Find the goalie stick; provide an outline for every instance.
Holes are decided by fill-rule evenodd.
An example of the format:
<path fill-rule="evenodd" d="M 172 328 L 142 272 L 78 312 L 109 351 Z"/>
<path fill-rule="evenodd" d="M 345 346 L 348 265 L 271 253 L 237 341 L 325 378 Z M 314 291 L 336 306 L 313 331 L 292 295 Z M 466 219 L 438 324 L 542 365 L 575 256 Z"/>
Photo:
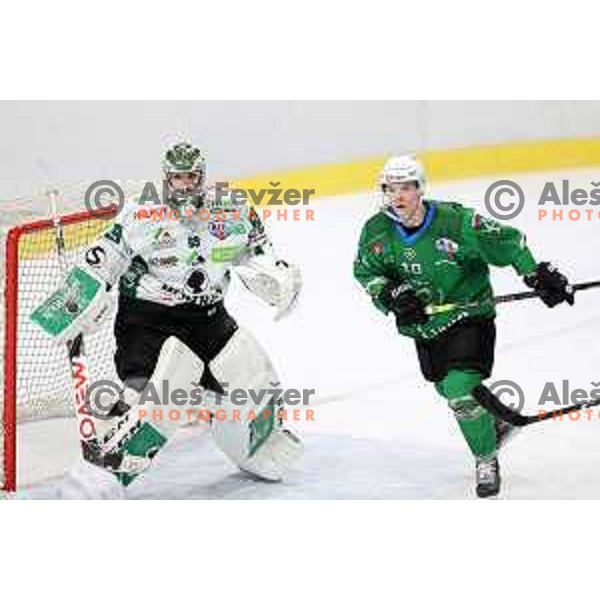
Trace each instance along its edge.
<path fill-rule="evenodd" d="M 91 374 L 89 360 L 85 350 L 84 336 L 80 333 L 66 343 L 67 351 L 73 386 L 73 397 L 82 454 L 84 460 L 113 474 L 122 486 L 127 486 L 142 472 L 147 469 L 156 454 L 165 441 L 164 437 L 148 423 L 143 422 L 121 397 L 106 415 L 109 420 L 114 419 L 107 431 L 99 431 L 94 413 L 90 409 L 88 396 L 91 389 Z M 50 202 L 55 236 L 55 244 L 60 270 L 64 281 L 68 280 L 70 266 L 68 262 L 63 223 L 58 210 L 59 191 L 54 190 L 46 192 Z M 72 308 L 76 313 L 79 301 L 76 297 L 77 290 L 73 289 L 74 294 L 68 294 L 65 300 L 65 305 L 72 303 Z"/>
<path fill-rule="evenodd" d="M 95 421 L 86 404 L 86 398 L 90 383 L 91 377 L 88 358 L 85 351 L 84 339 L 82 334 L 78 334 L 73 340 L 66 343 L 67 351 L 73 384 L 73 396 L 79 436 L 83 457 L 87 461 L 102 467 L 115 467 L 120 463 L 121 457 L 117 455 L 103 453 L 98 437 Z M 63 278 L 67 277 L 69 269 L 62 223 L 58 209 L 58 200 L 59 194 L 57 190 L 51 190 L 47 192 L 50 203 L 55 235 L 55 243 L 60 268 Z"/>
<path fill-rule="evenodd" d="M 107 416 L 114 421 L 108 431 L 98 432 L 95 418 L 88 405 L 88 394 L 91 383 L 91 375 L 83 337 L 81 333 L 66 344 L 73 385 L 73 395 L 83 459 L 112 473 L 122 485 L 126 486 L 148 467 L 165 440 L 159 432 L 147 423 L 142 422 L 121 397 L 111 408 Z M 69 271 L 63 225 L 58 210 L 59 191 L 53 190 L 47 193 L 50 201 L 55 235 L 55 244 L 62 276 L 66 281 Z M 77 303 L 75 299 L 66 298 L 66 302 L 73 301 Z"/>

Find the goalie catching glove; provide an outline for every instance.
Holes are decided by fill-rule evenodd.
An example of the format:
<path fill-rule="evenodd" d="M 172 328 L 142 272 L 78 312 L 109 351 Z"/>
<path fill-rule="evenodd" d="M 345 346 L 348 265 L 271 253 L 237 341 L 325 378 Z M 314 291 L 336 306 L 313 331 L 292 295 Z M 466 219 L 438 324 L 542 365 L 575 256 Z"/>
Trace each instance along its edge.
<path fill-rule="evenodd" d="M 245 264 L 235 267 L 235 271 L 246 288 L 255 295 L 276 308 L 275 320 L 279 320 L 293 309 L 297 303 L 302 284 L 300 269 L 295 265 L 290 265 L 282 260 L 274 261 L 270 256 L 258 256 L 253 258 Z"/>

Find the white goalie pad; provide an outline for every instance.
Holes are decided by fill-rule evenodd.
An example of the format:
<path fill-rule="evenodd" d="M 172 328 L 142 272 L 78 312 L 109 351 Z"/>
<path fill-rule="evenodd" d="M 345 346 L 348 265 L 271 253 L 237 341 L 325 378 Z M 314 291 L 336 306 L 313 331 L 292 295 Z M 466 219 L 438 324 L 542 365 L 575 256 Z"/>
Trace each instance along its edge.
<path fill-rule="evenodd" d="M 283 428 L 277 418 L 278 401 L 275 390 L 280 384 L 270 360 L 256 339 L 247 331 L 240 328 L 217 357 L 210 364 L 211 372 L 224 387 L 227 395 L 215 395 L 214 415 L 212 433 L 216 444 L 239 468 L 264 479 L 276 481 L 281 479 L 302 453 L 302 445 L 298 436 L 287 428 Z M 240 397 L 240 392 L 245 394 L 245 398 Z"/>
<path fill-rule="evenodd" d="M 108 429 L 108 433 L 103 431 L 103 449 L 107 452 L 115 451 L 129 435 L 138 422 L 147 422 L 167 440 L 172 436 L 179 427 L 189 423 L 188 410 L 192 419 L 196 419 L 201 410 L 206 414 L 205 423 L 210 421 L 210 408 L 206 407 L 204 389 L 199 385 L 205 368 L 203 361 L 190 349 L 176 337 L 169 337 L 163 344 L 152 376 L 140 392 L 127 386 L 121 399 L 132 408 L 116 421 L 112 420 L 106 421 L 106 426 L 100 429 Z"/>
<path fill-rule="evenodd" d="M 281 261 L 275 261 L 271 255 L 260 255 L 252 258 L 244 264 L 235 267 L 235 271 L 244 285 L 255 295 L 276 308 L 275 320 L 279 320 L 293 309 L 297 301 L 302 285 L 301 271 L 297 265 L 289 265 Z"/>
<path fill-rule="evenodd" d="M 303 455 L 303 445 L 298 435 L 289 428 L 276 428 L 257 451 L 240 465 L 240 469 L 266 480 L 273 481 L 280 481 L 295 463 Z"/>
<path fill-rule="evenodd" d="M 279 386 L 273 367 L 259 344 L 249 332 L 239 328 L 221 352 L 210 364 L 211 373 L 224 388 L 227 394 L 208 393 L 199 385 L 205 368 L 204 363 L 184 344 L 172 336 L 164 344 L 151 379 L 134 402 L 131 410 L 122 417 L 119 427 L 115 428 L 102 446 L 111 451 L 121 446 L 138 420 L 148 422 L 167 441 L 186 420 L 173 420 L 168 413 L 176 410 L 182 417 L 188 409 L 191 413 L 203 412 L 211 415 L 211 434 L 217 446 L 239 468 L 265 480 L 279 481 L 302 454 L 302 445 L 297 435 L 281 426 L 277 418 L 277 407 L 272 395 L 273 386 Z M 248 396 L 243 403 L 236 399 L 235 390 L 248 390 Z M 172 392 L 176 391 L 188 401 L 174 405 Z"/>
<path fill-rule="evenodd" d="M 204 391 L 200 384 L 205 367 L 203 361 L 186 345 L 175 337 L 169 337 L 162 346 L 153 375 L 140 395 L 137 405 L 139 420 L 151 420 L 157 429 L 162 433 L 168 435 L 182 425 L 190 422 L 186 411 L 190 411 L 191 418 L 196 418 L 200 410 L 207 410 L 204 395 Z"/>

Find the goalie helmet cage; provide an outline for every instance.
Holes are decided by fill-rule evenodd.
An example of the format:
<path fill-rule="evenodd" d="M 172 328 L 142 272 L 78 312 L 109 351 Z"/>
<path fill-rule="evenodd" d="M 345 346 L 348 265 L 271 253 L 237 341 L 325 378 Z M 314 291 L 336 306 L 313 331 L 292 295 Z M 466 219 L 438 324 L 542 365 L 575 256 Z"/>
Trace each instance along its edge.
<path fill-rule="evenodd" d="M 4 300 L 3 322 L 4 358 L 0 437 L 1 466 L 0 473 L 0 490 L 15 491 L 18 484 L 17 469 L 18 430 L 21 423 L 60 417 L 75 417 L 70 366 L 66 346 L 59 345 L 46 338 L 30 321 L 30 314 L 59 284 L 64 275 L 59 258 L 56 241 L 56 225 L 51 217 L 11 227 L 6 233 L 5 247 Z M 65 243 L 65 252 L 68 264 L 73 265 L 89 245 L 110 226 L 109 214 L 99 220 L 87 212 L 77 212 L 60 217 Z M 107 319 L 98 331 L 86 338 L 86 348 L 93 377 L 116 380 L 113 363 L 114 343 L 112 332 L 112 319 Z"/>

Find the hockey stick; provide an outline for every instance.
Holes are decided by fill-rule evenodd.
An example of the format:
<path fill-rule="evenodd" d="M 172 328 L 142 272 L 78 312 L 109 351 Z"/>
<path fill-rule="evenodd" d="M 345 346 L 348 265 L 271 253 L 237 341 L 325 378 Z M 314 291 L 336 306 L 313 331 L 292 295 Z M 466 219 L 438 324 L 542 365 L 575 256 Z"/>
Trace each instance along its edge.
<path fill-rule="evenodd" d="M 66 343 L 72 376 L 74 402 L 78 426 L 78 431 L 84 460 L 113 473 L 124 487 L 148 466 L 164 442 L 163 436 L 148 424 L 144 424 L 136 414 L 129 414 L 129 406 L 120 399 L 111 408 L 107 416 L 117 421 L 106 433 L 98 432 L 95 419 L 88 405 L 88 395 L 91 379 L 88 358 L 86 354 L 83 334 L 79 333 L 73 340 Z M 59 191 L 53 190 L 47 193 L 50 200 L 55 236 L 56 249 L 63 278 L 67 279 L 69 271 L 63 225 L 58 210 Z M 137 434 L 133 449 L 128 446 Z M 67 298 L 68 303 L 71 299 L 77 305 L 77 298 Z"/>
<path fill-rule="evenodd" d="M 78 428 L 78 432 L 84 459 L 97 465 L 102 466 L 106 463 L 112 462 L 110 456 L 104 456 L 99 442 L 95 421 L 86 404 L 86 400 L 91 378 L 89 364 L 85 349 L 83 336 L 80 332 L 73 340 L 66 342 L 66 344 L 73 384 L 73 395 Z M 66 280 L 69 270 L 63 226 L 58 209 L 58 202 L 59 194 L 57 190 L 51 190 L 46 193 L 50 201 L 55 237 L 55 244 L 62 277 Z"/>
<path fill-rule="evenodd" d="M 523 415 L 504 404 L 488 389 L 484 385 L 479 385 L 473 392 L 473 396 L 478 403 L 489 412 L 496 417 L 515 426 L 522 427 L 555 418 L 577 410 L 588 409 L 596 406 L 600 406 L 600 399 L 594 400 L 572 405 L 565 408 L 557 409 L 550 412 L 544 412 L 537 415 Z"/>
<path fill-rule="evenodd" d="M 495 296 L 491 301 L 485 302 L 451 303 L 436 305 L 431 305 L 426 308 L 427 315 L 434 315 L 461 309 L 475 308 L 490 303 L 494 305 L 540 297 L 536 291 L 525 291 L 497 296 Z M 600 280 L 597 280 L 571 285 L 573 292 L 586 290 L 594 288 L 600 287 Z"/>
<path fill-rule="evenodd" d="M 478 386 L 473 393 L 475 400 L 484 408 L 496 417 L 513 425 L 521 427 L 555 418 L 559 415 L 567 414 L 573 411 L 600 405 L 600 399 L 570 406 L 547 413 L 535 415 L 523 415 L 502 403 L 495 395 L 484 386 Z M 452 310 L 477 307 L 486 303 L 471 302 L 473 303 L 450 303 L 442 305 L 430 305 L 425 311 L 430 315 L 441 314 Z M 492 299 L 491 303 L 497 304 L 523 300 L 538 297 L 538 293 L 534 291 L 527 291 L 497 296 Z M 600 287 L 600 280 L 596 280 L 572 285 L 573 292 Z"/>

